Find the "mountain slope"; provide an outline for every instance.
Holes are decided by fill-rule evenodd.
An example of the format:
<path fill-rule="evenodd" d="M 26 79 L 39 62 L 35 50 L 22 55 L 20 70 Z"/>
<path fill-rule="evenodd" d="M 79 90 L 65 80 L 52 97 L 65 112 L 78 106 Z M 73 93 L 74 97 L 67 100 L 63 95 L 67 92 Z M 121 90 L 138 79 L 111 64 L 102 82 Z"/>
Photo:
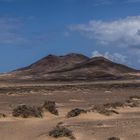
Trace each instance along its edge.
<path fill-rule="evenodd" d="M 61 71 L 50 72 L 48 76 L 48 79 L 58 79 L 56 78 L 63 80 L 83 80 L 81 79 L 89 80 L 93 80 L 98 79 L 102 80 L 109 79 L 118 79 L 131 77 L 130 73 L 131 74 L 139 73 L 140 72 L 136 70 L 128 67 L 124 65 L 115 63 L 109 60 L 102 57 L 96 57 L 89 59 L 82 63 L 78 64 L 71 68 L 61 70 Z"/>
<path fill-rule="evenodd" d="M 49 55 L 27 67 L 19 69 L 7 74 L 0 76 L 0 78 L 16 80 L 43 80 L 47 81 L 52 80 L 67 81 L 72 80 L 70 81 L 79 80 L 97 80 L 118 79 L 122 79 L 137 78 L 137 77 L 140 73 L 140 72 L 134 69 L 128 67 L 124 65 L 115 63 L 105 58 L 101 57 L 87 58 L 89 57 L 83 56 L 85 55 L 70 53 L 72 54 L 64 55 L 66 56 L 61 56 Z"/>
<path fill-rule="evenodd" d="M 24 68 L 19 69 L 16 71 L 26 72 L 32 74 L 33 72 L 33 74 L 37 73 L 35 74 L 41 73 L 41 74 L 50 72 L 54 71 L 58 71 L 65 68 L 69 68 L 75 65 L 76 64 L 81 63 L 89 59 L 89 58 L 83 55 L 79 54 L 72 53 L 64 56 L 63 56 L 47 55 L 49 56 L 45 57 L 42 59 L 36 62 L 31 65 Z"/>

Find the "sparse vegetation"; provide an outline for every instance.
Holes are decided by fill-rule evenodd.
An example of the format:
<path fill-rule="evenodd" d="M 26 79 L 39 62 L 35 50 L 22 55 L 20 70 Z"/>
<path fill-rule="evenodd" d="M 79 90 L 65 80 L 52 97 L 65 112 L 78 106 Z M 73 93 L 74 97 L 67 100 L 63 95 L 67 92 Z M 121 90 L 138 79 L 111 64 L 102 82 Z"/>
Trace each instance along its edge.
<path fill-rule="evenodd" d="M 57 125 L 54 129 L 49 132 L 49 136 L 51 136 L 55 138 L 63 137 L 67 137 L 74 140 L 75 138 L 73 135 L 72 131 L 67 128 L 66 128 L 63 126 Z"/>
<path fill-rule="evenodd" d="M 136 99 L 140 100 L 140 96 L 130 96 L 129 98 L 132 100 Z"/>
<path fill-rule="evenodd" d="M 44 106 L 37 107 L 33 106 L 33 107 L 25 105 L 23 105 L 19 106 L 14 109 L 13 110 L 12 115 L 15 117 L 21 117 L 25 118 L 32 117 L 37 117 L 41 118 L 43 116 L 43 112 L 45 111 L 49 111 L 51 113 L 55 115 L 58 115 L 58 112 L 56 108 L 55 102 L 51 101 L 45 101 L 43 105 Z"/>
<path fill-rule="evenodd" d="M 111 137 L 106 140 L 120 140 L 120 138 L 116 137 Z"/>
<path fill-rule="evenodd" d="M 103 124 L 104 123 L 101 122 L 97 123 L 97 126 L 103 126 Z"/>
<path fill-rule="evenodd" d="M 127 100 L 126 106 L 133 107 L 139 107 L 140 105 L 140 103 L 137 101 L 129 100 L 128 102 Z"/>
<path fill-rule="evenodd" d="M 116 103 L 110 103 L 104 104 L 104 107 L 107 108 L 114 108 L 115 109 L 119 107 L 124 107 L 124 103 L 118 102 L 114 102 Z"/>
<path fill-rule="evenodd" d="M 138 96 L 130 96 L 132 97 L 128 97 L 130 98 L 124 102 L 125 103 L 121 102 L 108 103 L 101 105 L 95 105 L 92 110 L 93 111 L 95 111 L 101 114 L 107 115 L 108 116 L 114 114 L 118 114 L 120 113 L 113 109 L 117 109 L 119 107 L 128 107 L 126 106 L 131 107 L 139 107 L 140 105 L 140 99 L 139 101 L 140 97 Z"/>
<path fill-rule="evenodd" d="M 58 115 L 59 114 L 57 109 L 56 108 L 56 103 L 53 101 L 45 101 L 42 107 L 43 112 L 44 111 L 48 111 L 53 114 L 56 115 Z"/>
<path fill-rule="evenodd" d="M 94 111 L 98 112 L 99 113 L 104 115 L 109 116 L 113 114 L 119 114 L 117 111 L 113 110 L 106 109 L 103 105 L 98 105 L 94 107 L 93 110 Z"/>
<path fill-rule="evenodd" d="M 59 126 L 63 125 L 63 122 L 59 122 L 56 126 Z"/>
<path fill-rule="evenodd" d="M 70 118 L 71 117 L 75 117 L 81 114 L 82 113 L 86 113 L 87 111 L 83 109 L 75 108 L 77 109 L 74 109 L 67 113 L 67 117 Z"/>
<path fill-rule="evenodd" d="M 127 100 L 125 104 L 127 105 L 125 106 L 134 107 L 139 107 L 140 105 L 140 97 L 138 96 L 131 96 L 130 95 L 129 100 Z"/>
<path fill-rule="evenodd" d="M 13 110 L 12 115 L 15 117 L 21 117 L 25 118 L 32 117 L 38 117 L 38 118 L 42 117 L 42 111 L 40 107 L 31 107 L 26 105 L 22 105 L 17 107 Z"/>
<path fill-rule="evenodd" d="M 1 113 L 0 114 L 0 118 L 5 118 L 7 116 L 5 114 Z"/>

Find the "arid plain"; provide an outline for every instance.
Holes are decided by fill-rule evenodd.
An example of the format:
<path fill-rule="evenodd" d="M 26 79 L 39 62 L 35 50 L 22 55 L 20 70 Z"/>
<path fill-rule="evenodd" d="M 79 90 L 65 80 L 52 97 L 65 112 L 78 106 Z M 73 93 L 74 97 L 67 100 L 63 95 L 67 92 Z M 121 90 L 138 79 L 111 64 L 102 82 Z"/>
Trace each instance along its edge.
<path fill-rule="evenodd" d="M 115 137 L 120 138 L 120 140 L 140 140 L 140 106 L 125 105 L 130 99 L 135 101 L 139 104 L 140 90 L 140 80 L 124 80 L 118 81 L 91 82 L 85 83 L 87 82 L 77 83 L 79 82 L 71 83 L 67 82 L 51 83 L 21 83 L 16 84 L 6 82 L 6 83 L 1 82 L 0 91 L 0 110 L 1 116 L 0 121 L 0 139 L 3 140 L 56 140 L 54 139 L 63 140 L 67 140 L 71 138 L 66 137 L 54 138 L 49 136 L 49 132 L 59 124 L 71 130 L 76 140 L 106 140 L 111 137 Z M 43 117 L 39 118 L 29 117 L 30 118 L 13 117 L 12 114 L 13 109 L 20 105 L 24 104 L 30 106 L 39 106 L 43 104 L 45 100 L 54 101 L 56 102 L 56 106 L 59 113 L 57 116 L 52 114 L 47 111 L 43 113 Z M 100 106 L 114 103 L 122 103 L 123 105 L 112 108 L 118 113 L 113 113 L 109 115 L 96 111 L 91 111 L 94 106 Z M 68 112 L 76 108 L 88 110 L 86 113 L 82 113 L 77 116 L 68 118 L 67 115 Z M 7 115 L 4 118 L 2 115 L 3 114 Z"/>
<path fill-rule="evenodd" d="M 115 63 L 103 57 L 99 57 L 89 58 L 80 54 L 71 53 L 64 56 L 49 55 L 34 63 L 28 66 L 8 73 L 0 74 L 0 139 L 5 140 L 56 140 L 54 139 L 63 140 L 71 139 L 80 140 L 139 140 L 140 138 L 140 71 L 120 64 Z"/>

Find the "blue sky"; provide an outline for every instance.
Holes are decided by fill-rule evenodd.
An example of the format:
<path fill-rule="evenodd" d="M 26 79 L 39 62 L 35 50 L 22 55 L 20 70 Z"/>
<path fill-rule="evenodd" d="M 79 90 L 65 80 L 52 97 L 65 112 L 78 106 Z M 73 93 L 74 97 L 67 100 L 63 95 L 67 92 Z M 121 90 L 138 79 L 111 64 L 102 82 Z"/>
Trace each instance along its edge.
<path fill-rule="evenodd" d="M 91 57 L 92 56 L 103 56 L 116 62 L 125 64 L 135 68 L 140 69 L 140 0 L 0 0 L 0 72 L 5 72 L 13 70 L 20 67 L 26 66 L 47 55 L 50 54 L 62 55 L 73 52 L 77 53 L 81 53 Z"/>

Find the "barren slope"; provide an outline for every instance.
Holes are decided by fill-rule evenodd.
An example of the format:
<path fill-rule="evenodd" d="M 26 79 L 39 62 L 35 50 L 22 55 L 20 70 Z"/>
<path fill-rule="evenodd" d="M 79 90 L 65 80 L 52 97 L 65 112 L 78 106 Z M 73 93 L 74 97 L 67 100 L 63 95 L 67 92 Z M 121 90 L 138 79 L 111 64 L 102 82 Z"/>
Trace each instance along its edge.
<path fill-rule="evenodd" d="M 0 76 L 0 79 L 24 80 L 37 80 L 35 79 L 42 80 L 61 80 L 65 81 L 70 80 L 96 80 L 117 79 L 127 79 L 138 78 L 139 73 L 140 72 L 136 70 L 128 67 L 124 65 L 118 64 L 111 61 L 102 57 L 99 57 L 89 58 L 85 56 L 80 54 L 76 54 L 72 53 L 64 56 L 58 56 L 50 55 L 36 62 L 31 65 L 24 68 L 19 69 L 7 74 L 3 75 Z"/>

